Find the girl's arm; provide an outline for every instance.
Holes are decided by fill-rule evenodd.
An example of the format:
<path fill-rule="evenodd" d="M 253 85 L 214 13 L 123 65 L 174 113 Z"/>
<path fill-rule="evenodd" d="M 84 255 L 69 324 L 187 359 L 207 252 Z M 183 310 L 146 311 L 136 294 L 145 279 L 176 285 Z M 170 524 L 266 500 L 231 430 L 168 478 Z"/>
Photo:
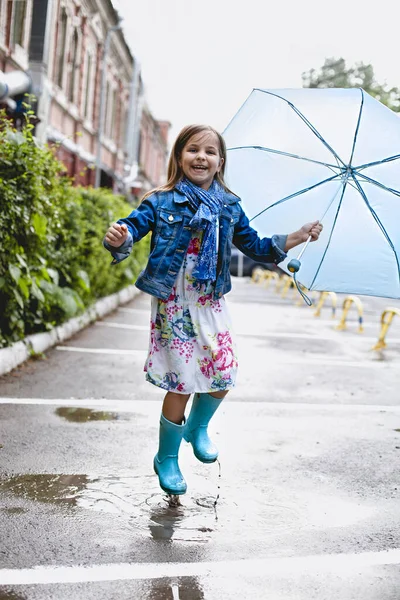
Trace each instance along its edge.
<path fill-rule="evenodd" d="M 270 262 L 277 264 L 286 258 L 286 253 L 292 248 L 307 241 L 308 238 L 311 234 L 311 241 L 317 241 L 322 230 L 322 225 L 317 221 L 303 225 L 299 230 L 287 235 L 275 235 L 270 238 L 260 238 L 257 232 L 249 224 L 249 220 L 240 206 L 240 216 L 235 228 L 233 239 L 233 243 L 237 247 L 245 254 L 254 260 L 267 263 Z"/>
<path fill-rule="evenodd" d="M 148 233 L 153 230 L 156 218 L 157 197 L 155 194 L 145 199 L 127 218 L 120 219 L 109 228 L 103 241 L 103 246 L 110 251 L 113 257 L 112 264 L 116 264 L 128 257 L 132 249 L 133 244 L 141 239 Z"/>
<path fill-rule="evenodd" d="M 298 245 L 307 241 L 310 235 L 311 237 L 311 241 L 317 241 L 323 228 L 322 224 L 317 221 L 313 221 L 315 222 L 308 223 L 302 226 L 299 230 L 288 235 L 287 238 L 284 250 L 286 252 L 292 248 Z"/>
<path fill-rule="evenodd" d="M 259 262 L 272 263 L 277 264 L 286 258 L 286 246 L 289 236 L 285 235 L 275 235 L 270 238 L 260 238 L 256 230 L 251 227 L 248 218 L 239 204 L 240 215 L 235 227 L 233 237 L 233 244 L 246 255 Z"/>

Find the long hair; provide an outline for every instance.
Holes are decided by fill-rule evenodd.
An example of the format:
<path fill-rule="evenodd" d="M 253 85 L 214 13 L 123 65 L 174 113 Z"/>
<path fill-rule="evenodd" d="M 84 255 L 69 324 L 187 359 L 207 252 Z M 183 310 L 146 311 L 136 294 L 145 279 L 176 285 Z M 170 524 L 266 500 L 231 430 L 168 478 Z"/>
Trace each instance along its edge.
<path fill-rule="evenodd" d="M 226 144 L 221 134 L 210 126 L 204 125 L 188 125 L 183 128 L 178 135 L 172 148 L 168 163 L 167 176 L 167 183 L 152 190 L 151 190 L 144 195 L 142 200 L 148 197 L 155 192 L 164 191 L 171 191 L 175 186 L 184 176 L 181 166 L 179 164 L 183 149 L 191 137 L 203 133 L 214 133 L 218 140 L 220 157 L 223 161 L 220 171 L 216 173 L 214 177 L 226 191 L 232 193 L 226 185 L 224 179 L 224 175 L 226 163 Z"/>

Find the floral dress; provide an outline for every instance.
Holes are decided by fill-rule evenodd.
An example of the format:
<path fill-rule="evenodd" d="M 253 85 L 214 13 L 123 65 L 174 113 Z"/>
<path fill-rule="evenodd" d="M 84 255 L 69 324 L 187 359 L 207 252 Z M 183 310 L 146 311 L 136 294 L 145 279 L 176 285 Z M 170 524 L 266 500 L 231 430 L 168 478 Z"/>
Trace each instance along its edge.
<path fill-rule="evenodd" d="M 199 284 L 192 275 L 200 249 L 202 232 L 194 232 L 186 255 L 169 299 L 165 300 L 152 297 L 151 312 L 151 326 L 149 352 L 145 365 L 146 379 L 153 384 L 166 390 L 184 394 L 211 392 L 230 389 L 235 386 L 236 374 L 238 365 L 235 346 L 231 333 L 231 322 L 225 299 L 213 300 L 213 282 Z"/>

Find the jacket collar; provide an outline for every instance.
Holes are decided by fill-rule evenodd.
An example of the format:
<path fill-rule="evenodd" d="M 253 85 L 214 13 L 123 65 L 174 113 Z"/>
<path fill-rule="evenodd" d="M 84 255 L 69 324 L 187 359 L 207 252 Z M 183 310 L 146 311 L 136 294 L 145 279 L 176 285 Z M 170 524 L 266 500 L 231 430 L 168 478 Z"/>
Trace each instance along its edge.
<path fill-rule="evenodd" d="M 179 191 L 175 189 L 173 191 L 173 198 L 175 203 L 181 204 L 187 202 L 188 202 L 186 196 Z M 224 198 L 224 202 L 231 205 L 236 203 L 236 202 L 240 201 L 240 198 L 231 193 L 226 192 Z"/>

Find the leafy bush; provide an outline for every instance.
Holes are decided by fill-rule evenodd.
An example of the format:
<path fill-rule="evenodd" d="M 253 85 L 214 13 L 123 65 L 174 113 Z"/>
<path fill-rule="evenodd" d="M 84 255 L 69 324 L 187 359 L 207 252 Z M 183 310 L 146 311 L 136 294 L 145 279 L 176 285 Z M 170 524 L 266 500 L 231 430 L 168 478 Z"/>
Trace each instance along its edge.
<path fill-rule="evenodd" d="M 80 313 L 96 299 L 114 292 L 134 282 L 146 259 L 148 251 L 147 238 L 135 245 L 131 257 L 118 267 L 110 267 L 111 255 L 102 247 L 102 239 L 110 223 L 130 212 L 132 207 L 122 198 L 105 189 L 75 188 L 67 177 L 60 176 L 65 167 L 57 161 L 49 148 L 39 146 L 32 134 L 32 128 L 28 123 L 23 132 L 15 131 L 7 120 L 0 114 L 0 329 L 0 348 L 17 341 L 29 334 L 47 330 Z"/>

